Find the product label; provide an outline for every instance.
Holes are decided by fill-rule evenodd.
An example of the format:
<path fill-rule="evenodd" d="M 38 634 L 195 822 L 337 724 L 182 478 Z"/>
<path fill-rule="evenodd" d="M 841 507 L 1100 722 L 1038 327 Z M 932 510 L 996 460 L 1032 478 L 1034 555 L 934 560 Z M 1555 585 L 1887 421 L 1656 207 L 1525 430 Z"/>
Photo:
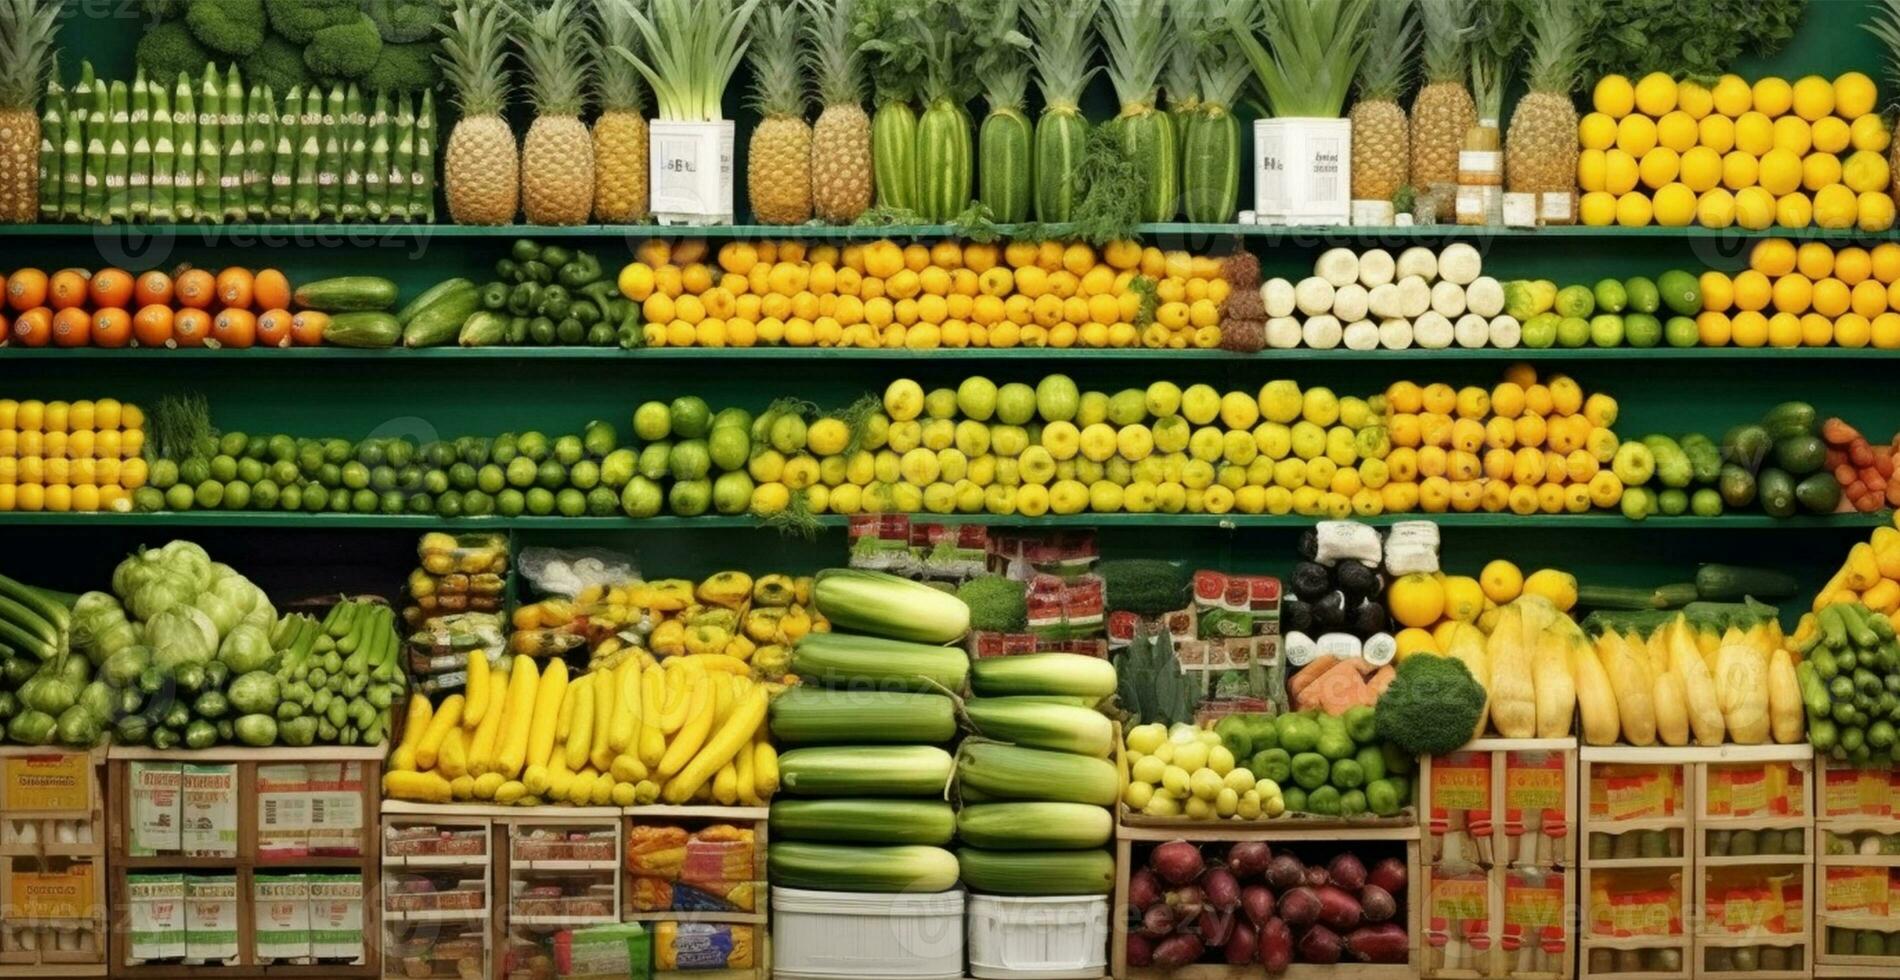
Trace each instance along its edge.
<path fill-rule="evenodd" d="M 27 919 L 75 919 L 90 918 L 98 912 L 95 888 L 95 865 L 91 862 L 79 862 L 62 871 L 39 873 L 16 870 L 8 876 L 7 911 L 9 915 Z"/>
<path fill-rule="evenodd" d="M 238 890 L 235 876 L 185 876 L 186 933 L 186 958 L 194 960 L 222 960 L 236 958 L 238 951 Z"/>
<path fill-rule="evenodd" d="M 311 817 L 310 773 L 304 764 L 260 765 L 256 768 L 257 831 L 257 852 L 260 861 L 295 859 L 308 854 Z"/>
<path fill-rule="evenodd" d="M 129 769 L 131 826 L 129 830 L 128 853 L 133 856 L 146 856 L 179 851 L 181 847 L 181 807 L 182 765 L 175 763 L 131 762 Z"/>
<path fill-rule="evenodd" d="M 1489 921 L 1489 884 L 1484 874 L 1477 873 L 1442 877 L 1433 875 L 1429 915 L 1435 920 L 1441 919 L 1447 922 Z"/>
<path fill-rule="evenodd" d="M 355 961 L 363 955 L 363 882 L 360 875 L 308 875 L 310 901 L 311 953 L 317 958 Z"/>
<path fill-rule="evenodd" d="M 235 764 L 183 766 L 181 800 L 181 849 L 187 856 L 234 857 L 237 852 L 237 768 Z"/>
<path fill-rule="evenodd" d="M 1887 869 L 1878 867 L 1828 867 L 1823 885 L 1823 907 L 1828 913 L 1849 914 L 1872 917 L 1885 917 L 1890 907 Z"/>
<path fill-rule="evenodd" d="M 1524 811 L 1549 810 L 1561 811 L 1565 808 L 1566 792 L 1563 757 L 1555 753 L 1510 753 L 1506 758 L 1505 806 L 1510 809 Z"/>
<path fill-rule="evenodd" d="M 1458 753 L 1433 760 L 1431 776 L 1431 807 L 1433 811 L 1474 811 L 1489 812 L 1491 805 L 1491 765 L 1489 753 Z"/>
<path fill-rule="evenodd" d="M 362 853 L 363 806 L 363 772 L 360 762 L 310 764 L 309 829 L 309 854 L 326 856 L 354 856 Z"/>
<path fill-rule="evenodd" d="M 264 960 L 307 958 L 311 951 L 309 886 L 303 875 L 268 876 L 260 875 L 253 880 L 253 906 L 255 918 L 255 957 Z"/>
<path fill-rule="evenodd" d="M 1527 929 L 1557 926 L 1564 922 L 1564 876 L 1560 873 L 1537 875 L 1515 872 L 1507 876 L 1505 883 L 1504 912 L 1506 924 Z"/>
<path fill-rule="evenodd" d="M 130 911 L 130 958 L 140 961 L 183 957 L 186 951 L 185 908 L 185 880 L 182 874 L 165 875 L 128 875 L 126 880 Z"/>
<path fill-rule="evenodd" d="M 649 130 L 652 208 L 655 212 L 678 215 L 690 219 L 730 220 L 732 213 L 734 126 L 728 122 L 714 125 L 653 125 Z"/>
<path fill-rule="evenodd" d="M 7 757 L 4 761 L 4 786 L 0 788 L 0 799 L 5 799 L 7 811 L 15 813 L 87 811 L 90 807 L 90 756 L 84 753 L 55 754 Z"/>

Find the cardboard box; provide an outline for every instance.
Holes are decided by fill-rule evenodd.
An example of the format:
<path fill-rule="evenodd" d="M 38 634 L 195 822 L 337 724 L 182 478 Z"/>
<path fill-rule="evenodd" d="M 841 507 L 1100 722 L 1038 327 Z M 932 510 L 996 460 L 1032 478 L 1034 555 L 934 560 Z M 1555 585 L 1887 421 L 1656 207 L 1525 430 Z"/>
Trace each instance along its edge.
<path fill-rule="evenodd" d="M 312 819 L 309 769 L 304 763 L 257 765 L 255 781 L 257 812 L 256 846 L 258 861 L 290 860 L 308 855 Z"/>
<path fill-rule="evenodd" d="M 260 962 L 287 961 L 307 961 L 311 956 L 310 887 L 305 875 L 259 875 L 254 878 L 252 902 L 254 915 L 254 958 Z"/>
<path fill-rule="evenodd" d="M 206 765 L 189 764 L 183 765 L 180 820 L 181 834 L 180 849 L 186 856 L 235 857 L 238 849 L 237 765 L 227 763 Z"/>
<path fill-rule="evenodd" d="M 235 875 L 187 875 L 184 880 L 185 900 L 185 960 L 201 963 L 235 963 L 238 958 L 238 913 L 239 899 L 237 881 Z"/>
<path fill-rule="evenodd" d="M 311 955 L 320 960 L 356 962 L 362 959 L 364 951 L 363 916 L 364 892 L 363 880 L 361 874 L 316 875 L 307 875 L 310 902 Z"/>
<path fill-rule="evenodd" d="M 562 931 L 554 937 L 554 952 L 557 975 L 565 980 L 595 980 L 599 978 L 627 978 L 631 980 L 647 980 L 651 975 L 651 959 L 652 935 L 637 922 Z"/>
<path fill-rule="evenodd" d="M 75 920 L 99 918 L 103 911 L 98 904 L 97 875 L 101 873 L 96 861 L 70 861 L 62 867 L 52 867 L 36 872 L 14 869 L 7 875 L 8 889 L 4 911 L 7 918 Z"/>
<path fill-rule="evenodd" d="M 309 787 L 310 813 L 308 852 L 314 856 L 356 856 L 361 855 L 364 823 L 363 800 L 363 768 L 360 762 L 309 764 L 310 782 Z"/>
<path fill-rule="evenodd" d="M 176 853 L 182 849 L 181 813 L 182 765 L 175 763 L 132 762 L 129 766 L 130 822 L 127 849 L 130 856 L 150 856 L 162 853 Z"/>
<path fill-rule="evenodd" d="M 7 756 L 0 767 L 0 810 L 11 815 L 34 813 L 86 812 L 92 808 L 92 760 L 90 754 L 50 752 L 43 755 Z"/>
<path fill-rule="evenodd" d="M 185 875 L 179 874 L 129 874 L 126 880 L 130 911 L 129 946 L 128 956 L 134 963 L 183 958 L 186 953 Z"/>

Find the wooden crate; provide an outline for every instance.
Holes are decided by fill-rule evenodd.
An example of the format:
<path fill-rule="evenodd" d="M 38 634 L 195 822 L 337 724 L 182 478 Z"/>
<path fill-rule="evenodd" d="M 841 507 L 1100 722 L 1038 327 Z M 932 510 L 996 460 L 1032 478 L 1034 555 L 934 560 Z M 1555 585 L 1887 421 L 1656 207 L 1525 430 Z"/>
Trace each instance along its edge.
<path fill-rule="evenodd" d="M 384 746 L 361 747 L 259 748 L 228 746 L 195 751 L 169 751 L 127 746 L 108 750 L 108 833 L 109 903 L 112 925 L 109 944 L 110 975 L 130 980 L 222 977 L 263 978 L 374 978 L 380 971 L 380 930 L 369 926 L 375 915 L 370 906 L 381 895 L 378 823 Z M 128 853 L 131 836 L 129 774 L 132 762 L 169 762 L 236 765 L 238 850 L 234 857 L 134 856 Z M 238 890 L 238 963 L 231 965 L 128 962 L 130 909 L 126 875 L 145 871 L 234 874 Z M 297 964 L 255 963 L 255 911 L 251 900 L 257 874 L 295 873 L 359 873 L 362 879 L 365 931 L 361 962 Z M 362 816 L 357 855 L 259 859 L 257 766 L 292 763 L 321 764 L 356 763 L 363 774 L 360 796 L 351 803 Z"/>
<path fill-rule="evenodd" d="M 1815 855 L 1812 746 L 1805 744 L 1734 747 L 1748 751 L 1730 753 L 1726 760 L 1694 763 L 1694 824 L 1691 836 L 1695 871 L 1695 975 L 1718 980 L 1746 975 L 1752 980 L 1798 980 L 1809 975 L 1814 956 L 1812 864 Z M 1772 931 L 1759 927 L 1726 928 L 1714 921 L 1709 904 L 1720 882 L 1735 879 L 1761 880 L 1784 895 L 1795 894 L 1801 902 L 1795 928 Z M 1785 961 L 1780 968 L 1711 969 L 1711 957 L 1733 956 L 1739 949 L 1772 950 Z M 1748 854 L 1736 854 L 1717 843 L 1747 833 L 1762 839 Z M 1771 836 L 1780 842 L 1770 847 Z"/>
<path fill-rule="evenodd" d="M 104 797 L 101 772 L 105 759 L 104 748 L 81 752 L 36 747 L 0 746 L 0 976 L 100 976 L 106 973 L 106 889 Z M 80 933 L 81 950 L 56 950 L 56 933 L 76 930 Z"/>
<path fill-rule="evenodd" d="M 488 977 L 495 972 L 497 961 L 495 891 L 493 873 L 497 835 L 492 817 L 453 813 L 455 807 L 436 807 L 385 800 L 382 805 L 381 874 L 384 891 L 378 898 L 385 977 L 412 979 L 429 969 L 428 977 L 460 978 L 460 963 L 441 960 L 403 957 L 404 944 L 414 940 L 440 941 L 444 932 L 459 930 L 458 935 L 477 939 L 480 950 L 477 976 Z M 483 904 L 479 910 L 438 910 L 392 911 L 388 908 L 389 890 L 406 875 L 453 873 L 476 873 L 482 881 Z M 482 847 L 480 855 L 391 855 L 389 832 L 419 826 L 478 832 Z"/>
<path fill-rule="evenodd" d="M 1623 980 L 1686 980 L 1692 973 L 1693 860 L 1688 843 L 1692 832 L 1694 779 L 1689 755 L 1700 750 L 1647 747 L 1583 747 L 1579 751 L 1578 833 L 1583 840 L 1577 889 L 1579 913 L 1579 973 L 1585 977 L 1614 977 Z M 1608 880 L 1663 887 L 1673 894 L 1676 927 L 1658 934 L 1620 935 L 1600 929 L 1599 923 L 1610 916 L 1610 909 L 1596 907 L 1596 886 Z M 1657 832 L 1678 843 L 1676 855 L 1598 859 L 1597 835 L 1638 834 Z M 1676 969 L 1657 968 L 1654 957 L 1667 954 L 1658 951 L 1674 951 Z M 1617 964 L 1618 955 L 1641 962 Z"/>
<path fill-rule="evenodd" d="M 1575 974 L 1577 940 L 1575 916 L 1577 871 L 1555 867 L 1547 869 L 1472 866 L 1462 868 L 1424 867 L 1418 887 L 1422 890 L 1424 932 L 1421 967 L 1422 976 L 1467 980 L 1510 977 L 1570 978 Z"/>
<path fill-rule="evenodd" d="M 622 921 L 655 922 L 661 921 L 748 924 L 764 927 L 769 919 L 769 888 L 766 871 L 768 841 L 770 807 L 680 806 L 651 805 L 625 808 L 627 832 L 642 824 L 685 825 L 691 829 L 722 823 L 749 827 L 754 833 L 754 909 L 746 911 L 635 910 L 634 905 L 634 876 L 629 868 L 622 884 L 623 906 Z"/>
<path fill-rule="evenodd" d="M 1575 867 L 1578 852 L 1577 815 L 1577 741 L 1573 738 L 1545 739 L 1496 739 L 1477 739 L 1450 757 L 1421 759 L 1417 785 L 1420 801 L 1418 811 L 1427 866 L 1442 863 L 1447 837 L 1468 824 L 1469 805 L 1475 805 L 1484 818 L 1484 832 L 1455 841 L 1454 863 L 1484 866 Z M 1448 808 L 1439 804 L 1448 797 L 1460 805 Z"/>
<path fill-rule="evenodd" d="M 1117 980 L 1256 980 L 1262 967 L 1256 965 L 1196 964 L 1172 970 L 1130 967 L 1125 960 L 1128 929 L 1129 890 L 1134 844 L 1183 840 L 1198 843 L 1230 843 L 1259 840 L 1274 845 L 1380 842 L 1403 844 L 1407 868 L 1408 892 L 1403 898 L 1405 923 L 1413 944 L 1408 964 L 1345 964 L 1337 965 L 1293 964 L 1283 976 L 1297 980 L 1318 980 L 1348 971 L 1355 980 L 1412 980 L 1419 976 L 1422 903 L 1415 887 L 1421 873 L 1419 835 L 1417 825 L 1349 830 L 1283 826 L 1291 821 L 1274 820 L 1252 822 L 1204 821 L 1197 827 L 1118 827 L 1116 845 L 1116 884 L 1111 910 L 1110 973 Z"/>
<path fill-rule="evenodd" d="M 1855 837 L 1864 833 L 1900 834 L 1900 767 L 1847 767 L 1817 755 L 1815 853 L 1813 885 L 1815 976 L 1827 978 L 1890 978 L 1900 974 L 1900 956 L 1878 956 L 1831 952 L 1834 930 L 1869 930 L 1885 933 L 1900 933 L 1900 907 L 1889 905 L 1886 916 L 1868 915 L 1865 911 L 1841 907 L 1841 898 L 1830 899 L 1830 879 L 1859 874 L 1877 875 L 1883 869 L 1890 877 L 1900 865 L 1900 855 L 1828 854 L 1829 834 Z M 1852 887 L 1841 881 L 1833 889 Z"/>

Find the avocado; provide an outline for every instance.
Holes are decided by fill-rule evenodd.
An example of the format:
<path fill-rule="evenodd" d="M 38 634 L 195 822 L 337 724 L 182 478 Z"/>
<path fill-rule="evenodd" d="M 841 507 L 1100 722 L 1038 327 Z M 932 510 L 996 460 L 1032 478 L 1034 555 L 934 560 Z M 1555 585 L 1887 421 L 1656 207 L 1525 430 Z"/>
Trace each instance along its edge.
<path fill-rule="evenodd" d="M 1831 473 L 1819 472 L 1808 476 L 1795 486 L 1794 493 L 1801 506 L 1812 514 L 1825 514 L 1834 512 L 1841 501 L 1841 488 L 1836 478 Z"/>
<path fill-rule="evenodd" d="M 1286 632 L 1294 632 L 1311 633 L 1313 626 L 1313 618 L 1312 607 L 1304 601 L 1294 597 L 1282 598 L 1280 609 L 1282 630 Z"/>
<path fill-rule="evenodd" d="M 1300 533 L 1296 545 L 1296 552 L 1299 558 L 1305 561 L 1312 561 L 1316 559 L 1317 553 L 1317 533 L 1316 528 L 1309 526 Z"/>
<path fill-rule="evenodd" d="M 1797 505 L 1794 481 L 1787 473 L 1779 469 L 1771 467 L 1762 470 L 1757 477 L 1757 490 L 1762 510 L 1770 516 L 1779 517 L 1792 516 L 1796 511 Z"/>
<path fill-rule="evenodd" d="M 1772 439 L 1779 440 L 1798 435 L 1813 434 L 1817 420 L 1817 412 L 1811 404 L 1799 401 L 1788 401 L 1775 406 L 1762 416 L 1761 425 Z"/>
<path fill-rule="evenodd" d="M 1343 593 L 1335 590 L 1324 594 L 1312 603 L 1313 625 L 1315 630 L 1322 633 L 1343 630 L 1345 622 L 1346 598 Z"/>
<path fill-rule="evenodd" d="M 1360 598 L 1357 606 L 1350 608 L 1347 617 L 1347 631 L 1363 639 L 1385 631 L 1389 623 L 1387 612 L 1382 603 L 1378 601 Z"/>
<path fill-rule="evenodd" d="M 1383 584 L 1378 573 L 1369 566 L 1354 560 L 1347 560 L 1339 563 L 1333 570 L 1333 577 L 1338 588 L 1351 598 L 1365 598 L 1377 595 L 1382 591 Z"/>
<path fill-rule="evenodd" d="M 1733 462 L 1726 462 L 1721 468 L 1718 478 L 1718 488 L 1725 504 L 1733 508 L 1745 507 L 1753 503 L 1756 497 L 1757 489 L 1755 476 L 1746 468 Z"/>
<path fill-rule="evenodd" d="M 1774 445 L 1774 458 L 1776 466 L 1797 477 L 1803 477 L 1821 470 L 1825 464 L 1826 448 L 1820 437 L 1810 434 L 1800 434 L 1779 439 Z"/>
<path fill-rule="evenodd" d="M 1295 596 L 1308 601 L 1314 601 L 1333 589 L 1332 574 L 1326 566 L 1310 561 L 1302 561 L 1295 566 L 1290 579 L 1291 589 Z"/>
<path fill-rule="evenodd" d="M 1765 428 L 1759 425 L 1738 425 L 1728 430 L 1722 441 L 1723 458 L 1728 462 L 1742 467 L 1752 474 L 1763 465 L 1772 449 L 1773 441 Z"/>

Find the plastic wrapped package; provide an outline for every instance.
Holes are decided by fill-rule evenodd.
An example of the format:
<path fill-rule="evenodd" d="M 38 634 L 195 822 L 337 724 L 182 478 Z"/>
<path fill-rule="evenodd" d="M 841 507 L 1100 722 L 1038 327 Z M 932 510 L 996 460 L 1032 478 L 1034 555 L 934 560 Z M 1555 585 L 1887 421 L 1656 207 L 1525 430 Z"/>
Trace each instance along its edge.
<path fill-rule="evenodd" d="M 470 533 L 453 535 L 441 532 L 431 532 L 423 535 L 418 547 L 418 555 L 423 570 L 431 574 L 440 575 L 459 572 L 471 574 L 485 572 L 501 573 L 506 571 L 508 560 L 507 537 L 499 533 Z"/>
<path fill-rule="evenodd" d="M 725 924 L 660 922 L 656 927 L 653 945 L 653 967 L 659 971 L 749 969 L 754 966 L 755 930 L 751 926 Z"/>
<path fill-rule="evenodd" d="M 536 594 L 571 598 L 579 595 L 584 588 L 591 585 L 606 586 L 630 582 L 638 579 L 638 571 L 625 556 L 602 549 L 577 549 L 527 548 L 519 555 L 518 568 Z"/>

